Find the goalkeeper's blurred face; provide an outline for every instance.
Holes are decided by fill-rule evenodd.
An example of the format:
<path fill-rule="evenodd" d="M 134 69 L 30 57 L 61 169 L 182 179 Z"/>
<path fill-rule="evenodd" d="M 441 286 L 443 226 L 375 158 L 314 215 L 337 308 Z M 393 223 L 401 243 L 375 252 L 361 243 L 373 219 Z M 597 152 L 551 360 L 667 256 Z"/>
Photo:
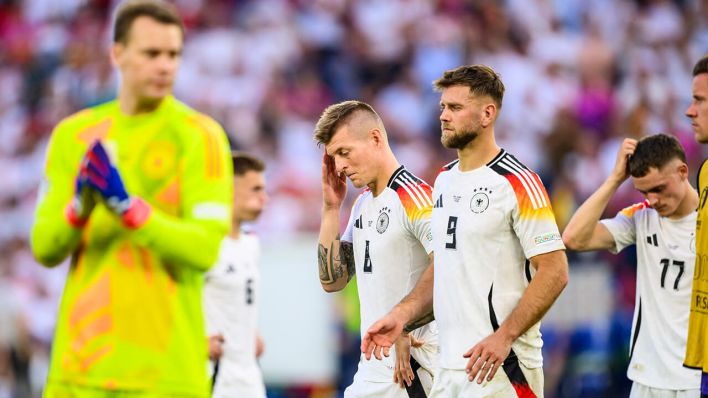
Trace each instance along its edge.
<path fill-rule="evenodd" d="M 258 171 L 250 170 L 241 175 L 234 175 L 234 199 L 233 216 L 235 221 L 239 223 L 244 222 L 255 221 L 260 215 L 268 199 L 265 187 L 265 180 L 264 173 Z"/>
<path fill-rule="evenodd" d="M 121 74 L 121 81 L 120 94 L 126 96 L 139 105 L 157 102 L 171 94 L 174 82 L 181 59 L 183 40 L 182 32 L 178 26 L 159 22 L 147 16 L 140 16 L 133 21 L 125 43 L 115 43 L 112 50 L 112 57 L 114 62 Z"/>
<path fill-rule="evenodd" d="M 687 198 L 686 190 L 691 188 L 686 186 L 686 181 L 688 177 L 688 166 L 679 159 L 674 159 L 659 169 L 655 167 L 651 167 L 646 175 L 642 177 L 633 177 L 633 183 L 635 188 L 643 194 L 648 201 L 651 207 L 658 212 L 661 217 L 672 217 L 680 208 L 685 198 Z"/>

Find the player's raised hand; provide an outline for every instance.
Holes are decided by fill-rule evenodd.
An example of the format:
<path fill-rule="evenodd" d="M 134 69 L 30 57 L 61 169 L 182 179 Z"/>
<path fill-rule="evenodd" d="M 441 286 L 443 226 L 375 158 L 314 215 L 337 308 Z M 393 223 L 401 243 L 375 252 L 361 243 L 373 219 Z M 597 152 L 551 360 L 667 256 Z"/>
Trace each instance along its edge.
<path fill-rule="evenodd" d="M 95 200 L 93 194 L 94 191 L 90 188 L 88 178 L 88 154 L 85 154 L 79 166 L 79 171 L 75 180 L 75 193 L 66 214 L 71 224 L 77 226 L 82 226 L 86 221 L 95 206 Z"/>
<path fill-rule="evenodd" d="M 346 176 L 342 173 L 337 172 L 334 158 L 325 153 L 324 152 L 322 164 L 322 179 L 323 201 L 325 207 L 339 209 L 346 195 L 347 188 L 346 183 Z"/>
<path fill-rule="evenodd" d="M 96 141 L 87 152 L 88 163 L 86 168 L 88 177 L 87 184 L 101 195 L 105 204 L 112 212 L 121 217 L 124 225 L 129 228 L 137 228 L 144 224 L 148 219 L 151 213 L 151 208 L 149 204 L 138 197 L 131 197 L 127 192 L 119 172 L 110 159 L 104 147 L 100 141 Z"/>
<path fill-rule="evenodd" d="M 371 359 L 372 353 L 378 360 L 382 360 L 382 356 L 389 357 L 390 348 L 395 344 L 396 340 L 401 334 L 405 325 L 404 321 L 398 318 L 390 311 L 386 316 L 375 322 L 367 331 L 363 337 L 361 346 L 361 350 L 364 354 L 367 360 Z"/>
<path fill-rule="evenodd" d="M 478 343 L 462 356 L 469 359 L 465 370 L 468 374 L 468 381 L 474 381 L 477 377 L 477 383 L 481 384 L 485 378 L 490 381 L 509 354 L 511 350 L 512 341 L 508 339 L 499 332 L 495 332 Z"/>
<path fill-rule="evenodd" d="M 624 182 L 629 177 L 628 162 L 630 156 L 634 153 L 637 144 L 637 140 L 629 138 L 627 138 L 622 142 L 617 155 L 615 165 L 610 176 L 617 184 Z"/>
<path fill-rule="evenodd" d="M 103 145 L 97 139 L 87 152 L 88 162 L 87 169 L 89 185 L 101 194 L 107 206 L 115 213 L 121 215 L 127 211 L 130 206 L 130 197 L 126 191 L 120 174 L 111 161 Z"/>

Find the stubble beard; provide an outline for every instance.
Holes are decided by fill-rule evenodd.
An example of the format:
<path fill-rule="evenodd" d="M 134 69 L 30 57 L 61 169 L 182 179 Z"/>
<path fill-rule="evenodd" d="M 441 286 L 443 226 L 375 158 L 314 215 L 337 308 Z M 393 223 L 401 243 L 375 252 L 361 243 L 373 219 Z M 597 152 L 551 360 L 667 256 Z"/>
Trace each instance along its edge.
<path fill-rule="evenodd" d="M 441 142 L 443 146 L 449 149 L 462 149 L 466 147 L 469 143 L 473 141 L 477 138 L 479 134 L 479 130 L 469 129 L 465 129 L 465 130 L 446 135 L 445 134 L 441 135 Z"/>

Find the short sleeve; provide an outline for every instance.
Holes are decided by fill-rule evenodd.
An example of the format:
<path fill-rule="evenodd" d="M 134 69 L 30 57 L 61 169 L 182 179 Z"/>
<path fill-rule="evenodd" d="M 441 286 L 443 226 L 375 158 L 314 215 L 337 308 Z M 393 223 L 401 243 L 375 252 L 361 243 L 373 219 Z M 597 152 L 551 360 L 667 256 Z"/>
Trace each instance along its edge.
<path fill-rule="evenodd" d="M 608 230 L 612 236 L 615 242 L 615 246 L 609 250 L 611 252 L 616 254 L 626 247 L 636 243 L 636 231 L 635 216 L 638 211 L 647 207 L 646 203 L 637 203 L 622 210 L 613 218 L 601 220 L 601 222 Z"/>

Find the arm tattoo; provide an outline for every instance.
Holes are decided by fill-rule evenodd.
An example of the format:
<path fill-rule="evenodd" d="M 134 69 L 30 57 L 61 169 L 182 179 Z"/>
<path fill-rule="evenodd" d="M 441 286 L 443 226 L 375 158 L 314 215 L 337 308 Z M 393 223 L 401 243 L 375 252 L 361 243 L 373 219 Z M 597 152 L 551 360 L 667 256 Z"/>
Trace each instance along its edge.
<path fill-rule="evenodd" d="M 347 277 L 347 281 L 351 280 L 355 273 L 355 266 L 353 250 L 353 246 L 351 242 L 340 241 L 340 257 L 342 262 L 346 267 L 348 275 Z"/>
<path fill-rule="evenodd" d="M 416 329 L 421 327 L 431 322 L 435 319 L 433 311 L 431 311 L 414 321 L 408 324 L 404 328 L 405 333 L 409 333 Z"/>
<path fill-rule="evenodd" d="M 350 280 L 354 273 L 353 269 L 354 265 L 353 261 L 352 244 L 349 242 L 340 242 L 339 234 L 331 245 L 329 250 L 321 244 L 318 245 L 318 259 L 320 274 L 320 282 L 327 285 L 335 283 L 347 273 L 347 281 Z"/>
<path fill-rule="evenodd" d="M 322 244 L 318 244 L 318 257 L 319 273 L 319 277 L 322 283 L 328 284 L 332 282 L 330 274 L 328 267 L 328 263 L 327 258 L 328 250 Z"/>

